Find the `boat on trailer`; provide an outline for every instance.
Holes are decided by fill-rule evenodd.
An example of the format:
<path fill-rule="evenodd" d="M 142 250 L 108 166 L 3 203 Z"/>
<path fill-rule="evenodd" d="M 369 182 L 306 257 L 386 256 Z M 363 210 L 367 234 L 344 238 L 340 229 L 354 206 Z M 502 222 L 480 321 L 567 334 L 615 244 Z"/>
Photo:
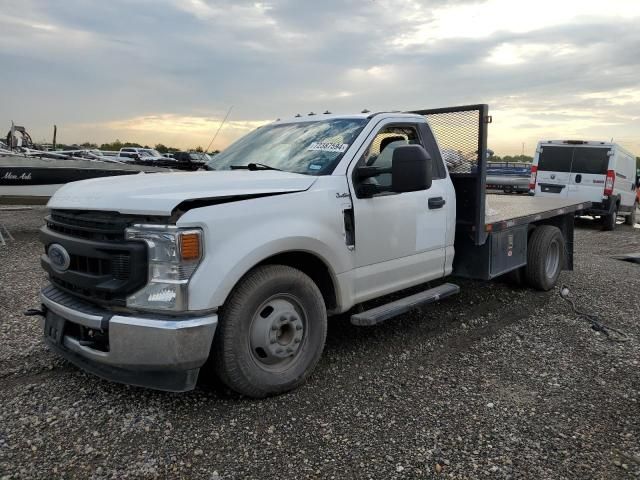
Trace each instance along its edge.
<path fill-rule="evenodd" d="M 0 149 L 0 204 L 46 204 L 53 193 L 66 183 L 94 178 L 125 175 L 167 172 L 172 170 L 165 168 L 140 165 L 118 161 L 106 156 L 100 155 L 90 150 L 80 150 L 61 152 L 40 152 L 28 149 L 20 153 Z"/>
<path fill-rule="evenodd" d="M 67 183 L 95 178 L 124 175 L 169 172 L 170 168 L 145 164 L 137 164 L 105 153 L 96 149 L 48 150 L 35 144 L 25 127 L 12 124 L 4 142 L 0 139 L 0 204 L 46 204 L 55 191 Z M 54 126 L 54 134 L 52 148 L 55 149 L 57 127 Z"/>

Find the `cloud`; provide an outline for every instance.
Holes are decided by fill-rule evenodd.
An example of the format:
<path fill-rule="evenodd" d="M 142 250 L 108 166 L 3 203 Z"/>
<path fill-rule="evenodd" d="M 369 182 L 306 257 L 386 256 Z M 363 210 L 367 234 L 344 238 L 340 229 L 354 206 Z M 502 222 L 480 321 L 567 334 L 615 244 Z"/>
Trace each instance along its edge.
<path fill-rule="evenodd" d="M 77 125 L 78 128 L 92 129 L 96 133 L 106 134 L 106 139 L 115 138 L 124 138 L 128 135 L 137 138 L 140 142 L 151 145 L 163 143 L 184 148 L 192 147 L 196 144 L 205 147 L 209 145 L 214 135 L 220 127 L 220 132 L 211 148 L 215 149 L 267 123 L 274 119 L 243 121 L 228 121 L 222 124 L 223 118 L 217 118 L 198 116 L 188 116 L 172 114 L 164 114 L 162 115 L 151 115 L 113 121 L 95 125 Z"/>
<path fill-rule="evenodd" d="M 188 144 L 208 143 L 213 130 L 230 105 L 235 105 L 229 123 L 220 136 L 221 147 L 243 133 L 242 125 L 254 125 L 271 118 L 284 118 L 299 112 L 415 109 L 487 101 L 495 114 L 489 140 L 499 153 L 515 153 L 541 136 L 589 135 L 621 138 L 640 155 L 638 81 L 640 41 L 640 3 L 635 0 L 611 0 L 605 8 L 594 0 L 560 2 L 548 0 L 529 3 L 507 1 L 329 0 L 323 2 L 200 0 L 112 0 L 107 2 L 23 0 L 19 14 L 4 0 L 0 0 L 0 13 L 0 25 L 0 84 L 3 88 L 2 121 L 14 120 L 29 127 L 37 139 L 50 136 L 51 125 L 57 123 L 62 141 L 111 140 L 116 135 L 122 140 Z"/>

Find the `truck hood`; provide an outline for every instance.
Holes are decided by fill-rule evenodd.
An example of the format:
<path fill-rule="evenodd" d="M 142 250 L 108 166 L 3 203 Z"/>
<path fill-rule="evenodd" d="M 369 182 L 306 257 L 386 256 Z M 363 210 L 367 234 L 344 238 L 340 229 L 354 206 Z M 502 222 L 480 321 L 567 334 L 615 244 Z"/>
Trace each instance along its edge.
<path fill-rule="evenodd" d="M 311 187 L 317 177 L 293 173 L 268 170 L 252 171 L 236 170 L 226 171 L 140 174 L 91 179 L 67 184 L 62 187 L 52 196 L 47 206 L 51 209 L 62 209 L 115 211 L 125 214 L 133 214 L 167 216 L 182 202 L 196 200 L 244 199 L 256 196 L 304 191 Z"/>

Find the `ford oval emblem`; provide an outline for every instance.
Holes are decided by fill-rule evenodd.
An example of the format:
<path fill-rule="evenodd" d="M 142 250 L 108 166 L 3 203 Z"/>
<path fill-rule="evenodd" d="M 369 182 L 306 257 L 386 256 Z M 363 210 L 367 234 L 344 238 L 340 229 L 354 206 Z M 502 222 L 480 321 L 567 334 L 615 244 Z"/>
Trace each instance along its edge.
<path fill-rule="evenodd" d="M 71 260 L 70 256 L 66 249 L 62 245 L 54 243 L 50 245 L 47 252 L 52 268 L 60 272 L 64 272 L 69 268 Z"/>

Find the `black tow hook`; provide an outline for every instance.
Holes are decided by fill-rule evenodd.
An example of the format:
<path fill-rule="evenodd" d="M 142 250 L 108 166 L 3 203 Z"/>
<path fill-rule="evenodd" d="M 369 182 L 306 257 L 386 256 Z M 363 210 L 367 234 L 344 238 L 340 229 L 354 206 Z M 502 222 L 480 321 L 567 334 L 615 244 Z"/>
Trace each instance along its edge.
<path fill-rule="evenodd" d="M 39 316 L 46 317 L 46 309 L 41 309 L 43 310 L 33 308 L 27 310 L 23 312 L 23 315 L 31 317 L 34 316 Z"/>

